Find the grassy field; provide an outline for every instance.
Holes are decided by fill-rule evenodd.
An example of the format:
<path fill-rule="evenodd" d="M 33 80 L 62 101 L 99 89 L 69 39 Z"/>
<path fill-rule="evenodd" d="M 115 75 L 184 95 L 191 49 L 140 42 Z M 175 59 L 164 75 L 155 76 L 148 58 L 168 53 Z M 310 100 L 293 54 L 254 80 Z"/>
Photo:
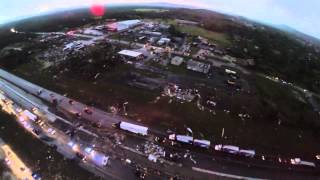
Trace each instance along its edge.
<path fill-rule="evenodd" d="M 208 39 L 210 42 L 219 44 L 220 45 L 224 47 L 228 47 L 231 45 L 231 41 L 229 39 L 228 35 L 224 33 L 216 32 L 207 30 L 203 28 L 197 26 L 187 25 L 180 25 L 173 19 L 152 19 L 152 21 L 161 22 L 163 22 L 170 25 L 174 25 L 178 30 L 184 33 L 186 33 L 192 36 L 201 36 Z"/>
<path fill-rule="evenodd" d="M 165 12 L 170 11 L 165 9 L 161 9 L 149 8 L 151 9 L 147 8 L 137 8 L 139 9 L 135 9 L 135 11 L 140 12 Z"/>
<path fill-rule="evenodd" d="M 183 25 L 178 25 L 177 27 L 180 31 L 188 34 L 194 36 L 201 36 L 208 39 L 210 41 L 214 43 L 217 43 L 223 46 L 230 46 L 231 44 L 232 43 L 228 40 L 228 36 L 226 34 L 217 32 L 209 31 L 203 28 L 195 26 Z"/>

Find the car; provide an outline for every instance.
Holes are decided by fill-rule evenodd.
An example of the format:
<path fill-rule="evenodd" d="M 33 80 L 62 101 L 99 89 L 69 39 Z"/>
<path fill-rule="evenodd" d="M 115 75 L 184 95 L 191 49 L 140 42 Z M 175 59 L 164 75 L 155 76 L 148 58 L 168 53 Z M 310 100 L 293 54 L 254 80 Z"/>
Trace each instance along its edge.
<path fill-rule="evenodd" d="M 81 114 L 82 115 L 80 112 L 76 112 L 75 115 L 77 118 L 81 118 Z"/>
<path fill-rule="evenodd" d="M 34 112 L 36 112 L 38 109 L 35 107 L 34 106 L 31 110 Z"/>
<path fill-rule="evenodd" d="M 5 158 L 5 161 L 7 165 L 10 165 L 11 163 L 11 161 L 7 158 Z"/>
<path fill-rule="evenodd" d="M 42 121 L 40 121 L 39 124 L 40 127 L 43 127 L 44 126 L 44 122 Z"/>
<path fill-rule="evenodd" d="M 43 92 L 42 88 L 41 90 L 40 88 L 37 93 L 39 95 Z"/>
<path fill-rule="evenodd" d="M 92 114 L 93 113 L 92 110 L 87 107 L 85 107 L 83 111 L 88 114 Z"/>
<path fill-rule="evenodd" d="M 69 100 L 68 102 L 71 106 L 72 104 L 73 106 L 74 102 L 73 100 Z"/>
<path fill-rule="evenodd" d="M 54 129 L 50 128 L 46 131 L 52 135 L 54 135 L 56 132 Z"/>

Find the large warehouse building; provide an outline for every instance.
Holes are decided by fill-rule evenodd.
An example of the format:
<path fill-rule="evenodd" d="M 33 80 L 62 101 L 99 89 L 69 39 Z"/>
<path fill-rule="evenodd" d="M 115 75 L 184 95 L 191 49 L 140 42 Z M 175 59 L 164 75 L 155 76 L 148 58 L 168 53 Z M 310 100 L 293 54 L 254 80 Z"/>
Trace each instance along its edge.
<path fill-rule="evenodd" d="M 115 31 L 119 32 L 120 31 L 124 31 L 139 25 L 143 23 L 142 22 L 141 20 L 125 20 L 127 21 L 122 21 L 111 23 L 107 25 L 107 29 L 110 31 Z"/>

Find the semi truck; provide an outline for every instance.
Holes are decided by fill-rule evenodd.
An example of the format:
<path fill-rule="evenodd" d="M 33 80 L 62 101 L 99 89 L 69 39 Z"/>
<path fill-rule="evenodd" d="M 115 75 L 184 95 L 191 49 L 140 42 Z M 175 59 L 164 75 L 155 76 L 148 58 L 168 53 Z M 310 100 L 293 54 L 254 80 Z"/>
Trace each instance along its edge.
<path fill-rule="evenodd" d="M 139 134 L 144 136 L 148 135 L 148 127 L 146 127 L 130 123 L 124 122 L 120 122 L 119 127 L 120 129 L 124 130 L 137 134 Z"/>
<path fill-rule="evenodd" d="M 28 118 L 33 121 L 36 121 L 38 118 L 36 115 L 27 110 L 24 110 L 22 113 L 22 115 L 26 116 Z"/>

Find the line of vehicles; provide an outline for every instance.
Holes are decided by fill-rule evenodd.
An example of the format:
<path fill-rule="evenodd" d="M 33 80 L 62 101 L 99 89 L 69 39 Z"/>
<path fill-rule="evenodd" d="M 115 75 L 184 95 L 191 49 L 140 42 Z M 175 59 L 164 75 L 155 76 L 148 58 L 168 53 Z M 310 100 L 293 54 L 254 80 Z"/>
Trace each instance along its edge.
<path fill-rule="evenodd" d="M 50 142 L 55 139 L 51 138 L 56 134 L 56 130 L 52 127 L 50 127 L 44 123 L 44 121 L 39 118 L 35 113 L 38 110 L 35 108 L 30 109 L 32 110 L 23 109 L 19 106 L 14 103 L 1 93 L 0 94 L 0 105 L 3 110 L 5 106 L 11 108 L 7 108 L 7 112 L 12 114 L 16 116 L 20 124 L 27 130 L 35 136 L 41 140 L 46 142 Z M 84 147 L 80 146 L 77 142 L 71 140 L 65 145 L 71 150 L 75 153 L 77 157 L 83 160 L 83 162 L 89 162 L 99 167 L 102 167 L 110 164 L 110 160 L 108 156 L 98 151 L 94 150 L 94 147 Z M 32 175 L 34 179 L 38 180 L 42 178 L 37 173 L 33 173 Z"/>
<path fill-rule="evenodd" d="M 230 154 L 237 155 L 249 158 L 253 158 L 257 156 L 255 150 L 247 149 L 241 149 L 240 147 L 232 145 L 224 145 L 222 144 L 212 145 L 210 141 L 208 140 L 202 139 L 198 139 L 194 138 L 191 136 L 175 134 L 170 134 L 168 137 L 169 140 L 191 145 L 198 147 L 205 148 L 207 149 L 212 148 L 216 151 L 222 152 Z M 149 128 L 147 127 L 134 124 L 126 122 L 121 122 L 114 125 L 117 127 L 121 129 L 138 135 L 147 136 L 148 134 Z M 314 162 L 305 161 L 300 158 L 293 158 L 287 161 L 284 160 L 280 158 L 278 158 L 278 162 L 283 163 L 288 163 L 295 166 L 302 166 L 314 168 L 317 166 Z M 261 156 L 262 160 L 266 160 L 265 156 Z"/>
<path fill-rule="evenodd" d="M 224 145 L 220 144 L 216 145 L 211 145 L 211 142 L 207 140 L 201 139 L 196 139 L 191 136 L 175 134 L 172 134 L 168 136 L 169 140 L 178 142 L 192 145 L 203 148 L 208 148 L 206 149 L 212 148 L 217 151 L 220 151 L 226 153 L 238 155 L 246 157 L 251 158 L 255 157 L 256 154 L 254 150 L 240 149 L 239 147 L 231 145 Z M 116 124 L 114 124 L 114 126 L 122 130 L 124 130 L 138 135 L 147 136 L 149 133 L 149 128 L 144 126 L 134 124 L 122 121 Z M 300 158 L 294 158 L 287 161 L 291 164 L 294 165 L 298 165 L 312 167 L 316 167 L 315 163 L 301 160 Z M 32 120 L 35 121 L 37 120 L 37 116 L 31 112 L 27 110 L 23 110 L 22 114 Z M 87 107 L 86 107 L 82 110 L 87 114 L 91 114 L 93 113 L 91 109 Z M 232 75 L 236 74 L 236 72 L 226 69 L 226 73 Z M 74 104 L 74 100 L 70 100 L 68 104 L 72 105 Z M 282 163 L 283 162 L 280 157 L 278 162 Z M 262 160 L 265 160 L 264 156 L 262 156 Z"/>

